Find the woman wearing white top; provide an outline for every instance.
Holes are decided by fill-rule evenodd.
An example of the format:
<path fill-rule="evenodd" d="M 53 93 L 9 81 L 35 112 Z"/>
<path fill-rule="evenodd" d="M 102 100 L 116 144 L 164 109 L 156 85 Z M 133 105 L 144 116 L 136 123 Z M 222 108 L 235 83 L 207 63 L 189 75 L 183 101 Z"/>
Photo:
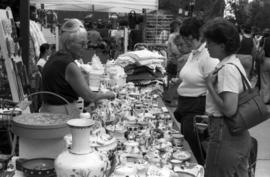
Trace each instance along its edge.
<path fill-rule="evenodd" d="M 236 113 L 238 105 L 238 96 L 243 90 L 243 84 L 240 72 L 246 77 L 245 70 L 240 61 L 235 55 L 240 45 L 240 40 L 238 32 L 234 25 L 223 19 L 218 18 L 211 21 L 205 26 L 204 35 L 209 53 L 211 57 L 218 58 L 220 62 L 217 67 L 217 69 L 206 78 L 206 82 L 209 92 L 206 97 L 206 112 L 210 115 L 209 126 L 209 130 L 210 140 L 208 144 L 208 148 L 206 162 L 205 177 L 248 177 L 248 160 L 250 149 L 250 136 L 247 130 L 236 135 L 230 133 L 225 120 L 232 116 Z"/>
<path fill-rule="evenodd" d="M 207 88 L 204 80 L 207 75 L 214 70 L 219 61 L 210 57 L 208 52 L 205 47 L 205 43 L 201 39 L 200 34 L 200 30 L 203 24 L 202 21 L 195 18 L 189 18 L 184 21 L 182 25 L 180 30 L 180 34 L 183 38 L 193 49 L 189 56 L 187 61 L 180 72 L 179 77 L 182 81 L 177 90 L 179 96 L 178 101 L 178 105 L 176 110 L 174 114 L 176 119 L 181 123 L 181 131 L 185 138 L 188 142 L 194 155 L 197 160 L 199 164 L 204 164 L 204 156 L 201 152 L 200 147 L 198 143 L 197 137 L 193 127 L 193 119 L 195 115 L 201 115 L 205 113 L 205 97 L 207 90 Z"/>

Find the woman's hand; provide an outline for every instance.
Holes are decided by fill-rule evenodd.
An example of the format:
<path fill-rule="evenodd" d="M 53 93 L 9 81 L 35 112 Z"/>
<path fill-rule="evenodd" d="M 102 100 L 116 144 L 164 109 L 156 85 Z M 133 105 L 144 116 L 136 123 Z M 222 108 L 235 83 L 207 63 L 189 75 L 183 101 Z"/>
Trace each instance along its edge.
<path fill-rule="evenodd" d="M 213 71 L 214 72 L 209 73 L 207 77 L 205 78 L 206 84 L 208 88 L 213 86 L 217 81 L 217 72 Z"/>
<path fill-rule="evenodd" d="M 108 92 L 104 93 L 106 95 L 106 99 L 115 99 L 116 97 L 116 93 L 112 92 Z"/>

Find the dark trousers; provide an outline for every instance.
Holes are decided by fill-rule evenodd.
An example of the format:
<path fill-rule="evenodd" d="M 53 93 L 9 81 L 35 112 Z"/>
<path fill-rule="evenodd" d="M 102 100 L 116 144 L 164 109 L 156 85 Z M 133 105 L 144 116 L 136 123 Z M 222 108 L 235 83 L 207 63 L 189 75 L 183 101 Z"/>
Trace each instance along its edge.
<path fill-rule="evenodd" d="M 204 165 L 204 155 L 202 154 L 201 153 L 199 141 L 195 131 L 194 130 L 193 119 L 195 115 L 203 115 L 205 112 L 205 96 L 195 97 L 185 97 L 179 96 L 178 101 L 178 106 L 175 112 L 174 113 L 176 120 L 181 123 L 181 133 L 182 133 L 189 144 L 193 153 L 199 164 Z"/>

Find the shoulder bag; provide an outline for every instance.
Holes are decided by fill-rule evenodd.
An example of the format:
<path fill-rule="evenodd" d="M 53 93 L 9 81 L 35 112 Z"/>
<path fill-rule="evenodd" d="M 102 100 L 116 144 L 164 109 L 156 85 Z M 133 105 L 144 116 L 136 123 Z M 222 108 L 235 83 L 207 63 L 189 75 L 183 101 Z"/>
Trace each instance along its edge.
<path fill-rule="evenodd" d="M 231 133 L 234 134 L 238 134 L 244 131 L 257 125 L 266 120 L 267 120 L 270 115 L 268 111 L 267 112 L 267 108 L 262 99 L 257 88 L 251 88 L 251 87 L 247 79 L 236 65 L 232 63 L 228 63 L 233 65 L 237 68 L 241 75 L 244 91 L 238 95 L 238 107 L 237 111 L 235 115 L 231 117 L 227 117 L 225 120 Z"/>

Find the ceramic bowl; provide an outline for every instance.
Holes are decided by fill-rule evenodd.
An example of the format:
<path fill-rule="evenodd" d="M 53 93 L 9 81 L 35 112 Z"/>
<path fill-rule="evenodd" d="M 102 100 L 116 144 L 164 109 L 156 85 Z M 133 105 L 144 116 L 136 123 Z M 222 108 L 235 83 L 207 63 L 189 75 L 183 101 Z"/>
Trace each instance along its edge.
<path fill-rule="evenodd" d="M 25 177 L 56 177 L 56 175 L 54 165 L 54 159 L 48 158 L 34 158 L 36 159 L 31 159 L 23 161 L 21 165 L 22 165 L 22 170 L 24 174 Z"/>

